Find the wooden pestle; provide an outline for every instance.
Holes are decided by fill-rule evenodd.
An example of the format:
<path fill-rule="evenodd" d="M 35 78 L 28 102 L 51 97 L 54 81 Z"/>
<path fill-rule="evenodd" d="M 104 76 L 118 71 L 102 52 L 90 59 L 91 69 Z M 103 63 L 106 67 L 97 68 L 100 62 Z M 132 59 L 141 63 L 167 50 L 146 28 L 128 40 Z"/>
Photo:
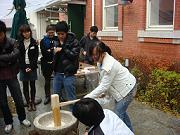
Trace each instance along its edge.
<path fill-rule="evenodd" d="M 81 99 L 75 99 L 77 100 L 72 100 L 64 102 L 59 103 L 60 108 L 61 107 L 73 104 L 80 100 Z"/>
<path fill-rule="evenodd" d="M 57 127 L 61 126 L 61 117 L 59 103 L 59 95 L 58 94 L 55 94 L 51 95 L 51 104 L 53 116 L 54 124 L 55 127 Z"/>

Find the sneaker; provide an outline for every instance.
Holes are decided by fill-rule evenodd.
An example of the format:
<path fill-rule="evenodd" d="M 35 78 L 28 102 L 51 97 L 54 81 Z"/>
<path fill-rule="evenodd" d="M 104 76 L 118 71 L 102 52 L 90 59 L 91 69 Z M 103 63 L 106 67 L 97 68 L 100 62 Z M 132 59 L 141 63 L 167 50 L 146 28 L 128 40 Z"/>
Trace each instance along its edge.
<path fill-rule="evenodd" d="M 11 124 L 7 124 L 9 125 L 6 125 L 4 130 L 6 134 L 7 132 L 7 134 L 11 133 L 12 129 L 13 129 L 13 125 Z"/>
<path fill-rule="evenodd" d="M 26 119 L 20 122 L 20 123 L 27 127 L 30 127 L 31 125 L 30 121 Z"/>

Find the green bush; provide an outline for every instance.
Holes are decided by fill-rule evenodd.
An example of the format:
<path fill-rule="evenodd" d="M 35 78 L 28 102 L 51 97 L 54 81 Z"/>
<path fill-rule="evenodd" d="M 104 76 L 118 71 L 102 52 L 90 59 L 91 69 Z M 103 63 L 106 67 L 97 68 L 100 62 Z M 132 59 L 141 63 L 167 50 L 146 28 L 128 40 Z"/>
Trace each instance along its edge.
<path fill-rule="evenodd" d="M 180 112 L 180 74 L 172 71 L 165 71 L 157 69 L 156 69 L 154 70 L 153 70 L 150 76 L 150 80 L 147 86 L 144 97 L 144 100 L 150 102 L 154 105 L 161 108 L 173 110 L 179 112 Z"/>
<path fill-rule="evenodd" d="M 147 81 L 144 80 L 146 80 L 144 74 L 140 71 L 138 67 L 135 66 L 131 71 L 132 74 L 136 77 L 137 83 L 137 92 L 136 97 L 139 97 L 145 94 L 146 84 L 147 86 Z"/>
<path fill-rule="evenodd" d="M 180 113 L 180 74 L 172 71 L 167 71 L 158 69 L 154 69 L 150 75 L 148 77 L 141 72 L 137 67 L 134 67 L 131 71 L 134 76 L 136 77 L 138 86 L 138 89 L 136 97 L 139 100 L 143 102 L 148 102 L 152 105 L 156 107 L 165 111 L 171 111 L 176 113 L 176 112 Z"/>

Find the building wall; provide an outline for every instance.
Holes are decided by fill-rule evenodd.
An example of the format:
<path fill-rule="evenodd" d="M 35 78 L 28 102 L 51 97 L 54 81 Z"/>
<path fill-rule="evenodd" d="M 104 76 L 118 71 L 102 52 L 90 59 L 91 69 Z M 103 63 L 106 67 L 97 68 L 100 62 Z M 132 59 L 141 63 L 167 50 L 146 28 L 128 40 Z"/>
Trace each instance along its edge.
<path fill-rule="evenodd" d="M 88 33 L 89 31 L 89 27 L 91 26 L 92 22 L 92 11 L 91 13 L 92 9 L 92 5 L 91 7 L 92 3 L 92 1 L 91 0 L 87 0 L 86 3 L 86 13 L 84 19 L 84 29 L 85 33 Z"/>
<path fill-rule="evenodd" d="M 161 61 L 165 61 L 172 62 L 170 61 L 180 62 L 180 45 L 179 38 L 176 43 L 177 44 L 171 44 L 173 43 L 173 39 L 169 38 L 144 38 L 138 37 L 138 31 L 141 30 L 145 30 L 146 26 L 146 0 L 134 0 L 132 4 L 124 7 L 123 8 L 120 4 L 118 7 L 118 28 L 121 33 L 122 31 L 122 36 L 119 41 L 117 37 L 112 37 L 108 36 L 100 37 L 102 41 L 103 41 L 108 45 L 109 45 L 112 50 L 113 54 L 117 59 L 120 58 L 131 58 L 138 57 L 145 58 L 143 61 L 154 59 Z M 95 26 L 96 24 L 99 28 L 101 32 L 102 29 L 102 0 L 95 0 Z M 174 30 L 178 31 L 179 29 L 180 31 L 180 1 L 176 0 L 175 17 L 175 21 Z M 87 0 L 87 4 L 86 15 L 87 16 L 89 17 L 85 19 L 85 32 L 86 32 L 90 31 L 88 29 L 91 25 L 88 20 L 91 20 L 91 0 Z"/>

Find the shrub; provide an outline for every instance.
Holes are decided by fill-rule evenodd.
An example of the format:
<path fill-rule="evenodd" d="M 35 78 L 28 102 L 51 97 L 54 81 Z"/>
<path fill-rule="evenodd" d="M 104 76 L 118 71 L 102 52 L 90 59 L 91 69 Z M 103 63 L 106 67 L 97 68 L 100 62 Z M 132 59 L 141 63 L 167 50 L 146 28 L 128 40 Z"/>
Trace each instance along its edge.
<path fill-rule="evenodd" d="M 148 79 L 144 79 L 148 77 L 144 77 L 146 76 L 141 72 L 137 66 L 135 66 L 135 67 L 131 69 L 131 73 L 136 77 L 137 83 L 137 92 L 136 96 L 137 98 L 144 95 L 145 93 L 146 88 L 148 81 Z"/>
<path fill-rule="evenodd" d="M 144 101 L 150 102 L 155 106 L 162 109 L 169 109 L 178 112 L 180 112 L 180 74 L 173 71 L 166 71 L 158 69 L 154 69 L 156 70 L 153 70 L 150 76 L 150 80 L 145 91 L 144 97 Z"/>
<path fill-rule="evenodd" d="M 173 71 L 168 71 L 160 69 L 156 69 L 152 70 L 151 74 L 148 76 L 141 71 L 136 65 L 133 69 L 132 67 L 131 73 L 136 77 L 137 81 L 137 91 L 136 98 L 140 101 L 144 102 L 148 102 L 153 106 L 159 109 L 161 109 L 165 111 L 170 111 L 176 113 L 180 113 L 180 74 Z"/>
<path fill-rule="evenodd" d="M 164 59 L 160 57 L 151 57 L 141 56 L 137 56 L 132 58 L 132 62 L 136 64 L 134 65 L 137 65 L 143 74 L 148 75 L 155 69 L 158 68 L 158 69 L 167 70 L 174 64 L 174 60 L 166 59 Z"/>

